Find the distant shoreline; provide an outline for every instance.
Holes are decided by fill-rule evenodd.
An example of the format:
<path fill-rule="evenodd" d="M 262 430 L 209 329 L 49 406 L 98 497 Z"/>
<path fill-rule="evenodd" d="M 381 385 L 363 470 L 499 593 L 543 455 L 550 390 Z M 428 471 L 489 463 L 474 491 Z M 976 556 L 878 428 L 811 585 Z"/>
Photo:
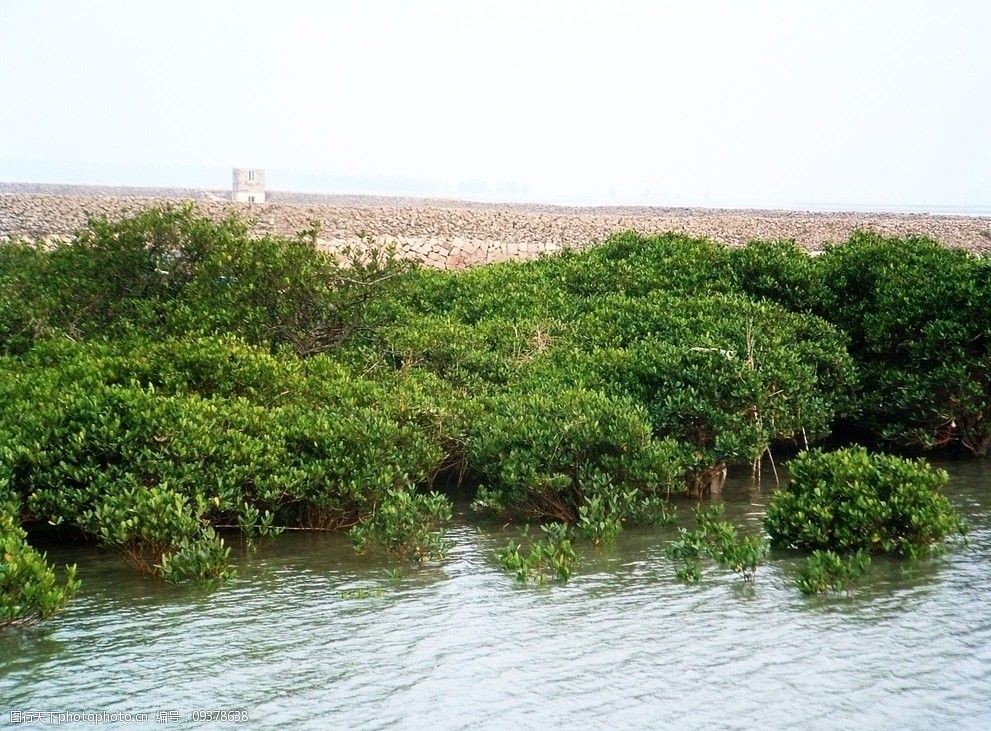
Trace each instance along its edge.
<path fill-rule="evenodd" d="M 567 249 L 584 249 L 620 231 L 635 230 L 649 235 L 672 231 L 736 246 L 755 240 L 791 240 L 812 253 L 846 241 L 854 230 L 865 229 L 887 236 L 927 236 L 949 247 L 991 253 L 991 216 L 915 213 L 683 208 L 632 206 L 571 206 L 474 202 L 445 199 L 269 192 L 266 204 L 232 203 L 229 191 L 176 188 L 151 188 L 0 183 L 0 241 L 17 237 L 36 239 L 67 238 L 94 217 L 121 218 L 158 204 L 190 201 L 201 213 L 217 220 L 235 213 L 251 221 L 252 233 L 293 236 L 318 224 L 318 244 L 330 252 L 361 245 L 368 240 L 394 245 L 399 254 L 438 268 L 456 269 L 496 261 L 529 259 Z"/>
<path fill-rule="evenodd" d="M 972 218 L 991 218 L 991 206 L 934 206 L 929 211 L 918 205 L 895 206 L 850 206 L 823 204 L 789 207 L 624 205 L 578 205 L 509 201 L 493 202 L 441 197 L 329 193 L 267 190 L 267 202 L 294 205 L 446 207 L 510 208 L 543 212 L 633 215 L 647 216 L 680 214 L 690 215 L 702 212 L 724 213 L 795 214 L 823 214 L 962 217 Z M 164 186 L 127 186 L 10 182 L 0 181 L 0 195 L 33 195 L 48 196 L 130 198 L 176 200 L 230 201 L 230 190 Z"/>

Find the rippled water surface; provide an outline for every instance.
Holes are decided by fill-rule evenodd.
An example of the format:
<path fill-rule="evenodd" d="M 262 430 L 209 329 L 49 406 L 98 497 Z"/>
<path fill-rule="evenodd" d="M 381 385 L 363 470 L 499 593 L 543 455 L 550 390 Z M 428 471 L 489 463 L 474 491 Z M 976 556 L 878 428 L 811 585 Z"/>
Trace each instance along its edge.
<path fill-rule="evenodd" d="M 568 585 L 541 589 L 518 585 L 499 570 L 492 556 L 508 534 L 461 521 L 452 534 L 457 544 L 449 562 L 390 578 L 382 561 L 355 557 L 345 537 L 333 535 L 286 534 L 241 559 L 238 579 L 218 591 L 168 587 L 137 577 L 115 556 L 90 548 L 48 548 L 51 559 L 78 563 L 84 587 L 65 613 L 45 623 L 0 635 L 0 726 L 8 722 L 10 709 L 80 711 L 182 711 L 181 728 L 196 709 L 246 709 L 251 727 L 376 728 L 396 725 L 438 728 L 654 727 L 991 728 L 991 464 L 947 464 L 953 476 L 951 497 L 973 524 L 969 542 L 933 559 L 910 563 L 877 560 L 856 594 L 807 600 L 792 585 L 798 562 L 776 554 L 750 588 L 733 575 L 712 569 L 697 588 L 679 585 L 663 549 L 675 531 L 627 531 L 613 550 L 590 553 L 582 570 Z M 734 484 L 725 496 L 731 518 L 756 530 L 769 493 Z M 370 598 L 347 598 L 354 588 L 374 589 Z"/>

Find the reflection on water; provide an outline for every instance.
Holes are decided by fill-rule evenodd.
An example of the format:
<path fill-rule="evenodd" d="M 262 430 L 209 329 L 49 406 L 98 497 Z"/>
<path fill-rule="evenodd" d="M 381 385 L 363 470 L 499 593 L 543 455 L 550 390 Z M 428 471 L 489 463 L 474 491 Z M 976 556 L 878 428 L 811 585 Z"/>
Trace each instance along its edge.
<path fill-rule="evenodd" d="M 452 534 L 457 544 L 448 562 L 390 579 L 385 561 L 355 557 L 345 536 L 321 534 L 286 534 L 241 560 L 239 578 L 219 591 L 170 587 L 136 576 L 114 555 L 85 547 L 49 549 L 51 559 L 79 563 L 84 588 L 64 614 L 43 624 L 0 635 L 0 724 L 7 724 L 10 709 L 81 711 L 182 711 L 185 726 L 191 710 L 248 709 L 252 727 L 376 728 L 394 725 L 441 728 L 589 726 L 891 728 L 990 728 L 991 719 L 991 463 L 950 464 L 953 500 L 972 522 L 970 541 L 937 558 L 911 563 L 877 560 L 855 595 L 806 599 L 791 585 L 798 567 L 796 558 L 781 554 L 759 571 L 755 588 L 726 572 L 711 571 L 697 588 L 680 585 L 663 550 L 675 529 L 626 531 L 614 549 L 590 552 L 582 569 L 565 587 L 520 587 L 497 569 L 492 556 L 508 534 L 462 521 Z M 730 519 L 757 531 L 769 493 L 734 482 L 724 493 Z M 380 589 L 367 598 L 349 598 L 354 588 Z"/>

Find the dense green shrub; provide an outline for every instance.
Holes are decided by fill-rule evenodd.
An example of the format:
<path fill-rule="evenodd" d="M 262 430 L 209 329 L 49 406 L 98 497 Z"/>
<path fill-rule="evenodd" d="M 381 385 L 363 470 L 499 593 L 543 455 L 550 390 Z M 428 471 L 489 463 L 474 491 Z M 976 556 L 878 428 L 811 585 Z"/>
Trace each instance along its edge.
<path fill-rule="evenodd" d="M 655 435 L 690 447 L 692 459 L 690 483 L 704 487 L 729 464 L 751 464 L 775 442 L 803 443 L 823 437 L 846 396 L 853 370 L 840 333 L 818 318 L 790 313 L 777 306 L 754 303 L 738 297 L 719 296 L 688 300 L 660 296 L 645 301 L 606 297 L 578 321 L 579 347 L 549 352 L 532 366 L 534 379 L 587 385 L 632 398 L 645 407 Z"/>
<path fill-rule="evenodd" d="M 104 545 L 120 548 L 135 568 L 144 573 L 160 575 L 172 583 L 188 580 L 228 579 L 234 574 L 228 563 L 230 551 L 203 518 L 208 508 L 202 495 L 195 495 L 197 505 L 192 505 L 186 496 L 166 488 L 135 485 L 128 487 L 117 483 L 74 520 L 77 524 L 100 539 Z"/>
<path fill-rule="evenodd" d="M 212 527 L 205 525 L 200 535 L 193 539 L 186 540 L 174 547 L 169 552 L 162 554 L 158 571 L 163 579 L 171 583 L 178 583 L 188 581 L 207 582 L 228 580 L 235 575 L 235 571 L 229 564 L 230 549 L 225 546 L 223 540 L 217 536 Z"/>
<path fill-rule="evenodd" d="M 394 257 L 392 252 L 370 246 L 332 256 L 316 248 L 315 238 L 302 236 L 297 240 L 266 236 L 261 238 L 242 236 L 228 246 L 218 247 L 198 268 L 196 277 L 185 294 L 183 310 L 173 318 L 173 327 L 184 332 L 236 333 L 254 344 L 288 345 L 299 355 L 305 357 L 334 350 L 354 335 L 362 334 L 379 324 L 368 316 L 368 302 L 384 295 L 407 270 L 407 265 Z"/>
<path fill-rule="evenodd" d="M 731 291 L 733 286 L 727 247 L 713 242 L 672 233 L 656 236 L 645 236 L 632 231 L 614 235 L 599 245 L 580 252 L 570 251 L 528 262 L 513 261 L 483 266 L 456 273 L 425 271 L 402 286 L 402 296 L 413 313 L 445 314 L 465 323 L 474 324 L 489 320 L 545 320 L 568 321 L 586 311 L 588 303 L 595 303 L 604 296 L 618 295 L 633 299 L 649 298 L 663 292 L 686 296 Z"/>
<path fill-rule="evenodd" d="M 824 294 L 816 310 L 851 336 L 851 351 L 861 371 L 862 390 L 850 418 L 888 441 L 930 448 L 957 441 L 975 455 L 985 455 L 991 447 L 991 306 L 991 259 L 945 248 L 929 240 L 915 238 L 895 239 L 860 232 L 846 244 L 829 249 L 816 263 Z"/>
<path fill-rule="evenodd" d="M 811 551 L 821 549 L 846 554 L 861 550 L 871 553 L 892 553 L 912 557 L 922 555 L 943 539 L 964 530 L 963 522 L 941 491 L 948 479 L 947 472 L 933 468 L 921 460 L 909 460 L 889 455 L 868 453 L 864 448 L 854 447 L 827 453 L 817 450 L 802 453 L 790 462 L 791 480 L 770 500 L 765 519 L 765 527 L 774 545 Z"/>
<path fill-rule="evenodd" d="M 728 292 L 732 286 L 732 273 L 728 248 L 710 240 L 673 233 L 646 235 L 631 231 L 613 235 L 601 244 L 580 253 L 569 253 L 540 263 L 550 272 L 550 276 L 575 298 L 585 301 L 595 301 L 602 297 L 615 294 L 631 298 L 650 298 L 659 293 L 672 293 L 691 298 L 703 293 Z"/>
<path fill-rule="evenodd" d="M 507 384 L 533 356 L 547 349 L 553 341 L 555 324 L 547 322 L 488 320 L 469 325 L 446 316 L 412 316 L 404 322 L 381 328 L 377 334 L 376 349 L 367 355 L 397 370 L 422 369 L 437 375 L 458 388 L 469 389 L 489 388 Z"/>
<path fill-rule="evenodd" d="M 197 269 L 212 249 L 245 238 L 246 227 L 233 219 L 219 224 L 194 216 L 189 208 L 178 210 L 156 208 L 116 222 L 96 218 L 69 241 L 47 251 L 31 288 L 24 292 L 52 330 L 63 332 L 75 338 L 98 334 L 123 332 L 132 327 L 151 328 L 162 326 L 196 276 Z"/>
<path fill-rule="evenodd" d="M 554 259 L 547 258 L 538 261 L 528 262 L 511 261 L 478 267 L 461 272 L 429 273 L 418 274 L 417 281 L 407 290 L 412 312 L 418 314 L 442 314 L 472 326 L 492 319 L 505 321 L 553 319 L 568 315 L 574 308 L 576 299 L 562 283 L 556 272 L 557 266 Z"/>
<path fill-rule="evenodd" d="M 20 525 L 19 501 L 8 493 L 5 487 L 0 486 L 0 563 L 0 630 L 13 625 L 24 624 L 48 617 L 61 609 L 77 590 L 79 583 L 76 577 L 76 566 L 66 567 L 67 576 L 64 584 L 59 584 L 53 569 L 47 562 L 44 554 L 40 554 L 27 541 L 27 535 Z"/>
<path fill-rule="evenodd" d="M 425 368 L 467 390 L 505 390 L 509 394 L 532 391 L 590 389 L 632 398 L 646 408 L 656 437 L 679 440 L 693 456 L 684 478 L 697 490 L 721 478 L 727 464 L 751 464 L 776 441 L 808 443 L 825 435 L 849 391 L 854 372 L 841 334 L 819 318 L 790 312 L 775 304 L 758 304 L 743 297 L 716 294 L 734 289 L 730 252 L 717 244 L 675 235 L 648 237 L 624 233 L 587 251 L 525 263 L 515 262 L 453 274 L 426 273 L 404 291 L 408 315 L 382 331 L 393 368 Z M 485 428 L 474 428 L 471 442 L 479 440 Z M 561 512 L 542 515 L 567 520 Z"/>
<path fill-rule="evenodd" d="M 929 449 L 948 444 L 959 444 L 975 455 L 985 455 L 991 447 L 991 311 L 985 304 L 991 297 L 991 259 L 945 248 L 922 237 L 895 238 L 857 231 L 847 243 L 830 247 L 821 257 L 809 257 L 786 243 L 756 243 L 730 253 L 736 291 L 777 302 L 794 311 L 818 313 L 849 336 L 851 353 L 858 366 L 860 386 L 844 415 L 849 423 L 886 441 Z"/>
<path fill-rule="evenodd" d="M 46 247 L 15 243 L 0 247 L 0 463 L 9 466 L 12 490 L 30 517 L 73 526 L 128 555 L 138 567 L 172 581 L 223 578 L 230 574 L 229 553 L 216 531 L 235 526 L 249 539 L 277 532 L 280 526 L 350 529 L 359 550 L 377 545 L 398 556 L 424 558 L 443 553 L 450 502 L 428 490 L 455 482 L 479 485 L 475 506 L 513 519 L 560 522 L 536 548 L 507 551 L 506 560 L 525 576 L 570 574 L 572 533 L 601 544 L 613 540 L 625 524 L 670 521 L 670 493 L 719 487 L 728 469 L 753 465 L 778 444 L 806 446 L 828 436 L 838 416 L 892 441 L 929 447 L 956 441 L 978 455 L 991 445 L 991 260 L 944 250 L 930 242 L 861 236 L 814 259 L 787 242 L 757 243 L 738 249 L 677 234 L 649 236 L 626 232 L 588 250 L 452 273 L 415 269 L 373 245 L 332 257 L 317 250 L 315 230 L 294 237 L 252 236 L 242 220 L 213 222 L 188 209 L 163 208 L 117 222 L 94 221 L 68 243 Z M 913 554 L 958 527 L 944 502 L 924 497 L 934 481 L 906 468 L 874 465 L 885 480 L 857 477 L 846 492 L 775 498 L 770 515 L 782 544 L 853 551 L 858 530 L 868 530 L 870 549 Z M 706 512 L 694 533 L 682 536 L 683 576 L 698 576 L 703 555 L 752 578 L 764 546 Z M 880 486 L 894 474 L 907 479 L 899 489 Z M 817 576 L 830 580 L 828 559 L 820 559 Z M 867 483 L 885 499 L 857 493 Z"/>
<path fill-rule="evenodd" d="M 643 409 L 630 399 L 610 397 L 596 391 L 571 389 L 499 394 L 488 401 L 486 411 L 470 426 L 469 463 L 482 480 L 475 507 L 530 519 L 551 519 L 571 524 L 581 519 L 589 528 L 595 519 L 590 511 L 601 511 L 603 521 L 621 521 L 638 500 L 666 494 L 681 487 L 684 465 L 680 447 L 670 440 L 655 440 Z M 624 495 L 631 489 L 636 492 L 628 498 Z"/>
<path fill-rule="evenodd" d="M 0 333 L 0 348 L 21 352 L 32 335 L 60 332 L 76 339 L 133 332 L 236 334 L 254 344 L 290 347 L 302 357 L 333 350 L 349 338 L 375 326 L 366 315 L 370 301 L 383 296 L 409 268 L 387 250 L 370 246 L 333 255 L 319 251 L 313 231 L 294 239 L 270 236 L 250 237 L 247 224 L 233 216 L 217 223 L 195 213 L 192 207 L 151 209 L 119 221 L 93 220 L 71 240 L 47 250 L 17 245 L 0 255 L 0 313 L 10 314 Z"/>
<path fill-rule="evenodd" d="M 815 550 L 810 554 L 798 576 L 796 583 L 801 592 L 808 595 L 836 591 L 850 591 L 858 580 L 867 570 L 871 562 L 870 555 L 862 550 L 845 557 L 829 550 Z"/>
<path fill-rule="evenodd" d="M 822 295 L 815 258 L 792 241 L 754 241 L 745 246 L 729 250 L 729 256 L 734 291 L 745 293 L 749 297 L 775 302 L 794 312 L 815 312 Z"/>
<path fill-rule="evenodd" d="M 178 364 L 169 365 L 158 345 L 128 343 L 119 351 L 97 343 L 43 345 L 22 359 L 0 359 L 0 453 L 12 471 L 12 486 L 38 518 L 71 524 L 124 551 L 141 569 L 160 574 L 164 557 L 175 554 L 199 576 L 208 572 L 189 557 L 205 555 L 220 560 L 224 551 L 209 526 L 239 525 L 253 535 L 263 514 L 270 529 L 274 522 L 325 527 L 349 527 L 366 517 L 389 491 L 428 482 L 443 463 L 446 416 L 443 398 L 433 399 L 438 384 L 420 375 L 380 384 L 317 356 L 301 366 L 292 355 L 287 363 L 235 341 L 170 343 L 179 355 Z M 174 576 L 180 563 L 171 560 Z"/>
<path fill-rule="evenodd" d="M 63 338 L 50 338 L 37 341 L 31 350 L 19 358 L 0 361 L 5 372 L 33 376 L 39 372 L 56 376 L 67 385 L 82 380 L 94 387 L 98 384 L 126 387 L 137 386 L 165 395 L 197 395 L 203 397 L 242 397 L 253 403 L 271 406 L 301 401 L 305 396 L 309 362 L 249 345 L 241 339 L 233 336 L 170 337 L 161 339 L 133 335 L 113 340 L 98 339 L 76 342 Z"/>
<path fill-rule="evenodd" d="M 40 246 L 17 241 L 0 244 L 0 355 L 7 353 L 22 353 L 29 349 L 35 340 L 44 335 L 48 326 L 44 312 L 39 311 L 33 295 L 38 283 L 43 280 L 40 273 L 45 261 L 45 252 Z"/>

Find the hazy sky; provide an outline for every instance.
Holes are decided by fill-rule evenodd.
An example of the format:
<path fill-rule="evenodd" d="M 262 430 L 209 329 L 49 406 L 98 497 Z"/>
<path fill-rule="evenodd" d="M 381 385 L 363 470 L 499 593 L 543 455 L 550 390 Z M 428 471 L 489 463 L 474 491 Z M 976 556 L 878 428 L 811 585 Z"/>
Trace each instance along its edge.
<path fill-rule="evenodd" d="M 233 165 L 266 167 L 269 188 L 355 192 L 435 194 L 488 199 L 672 205 L 991 205 L 991 1 L 957 1 L 605 2 L 566 1 L 336 2 L 248 1 L 75 2 L 0 0 L 0 180 L 228 187 Z"/>

